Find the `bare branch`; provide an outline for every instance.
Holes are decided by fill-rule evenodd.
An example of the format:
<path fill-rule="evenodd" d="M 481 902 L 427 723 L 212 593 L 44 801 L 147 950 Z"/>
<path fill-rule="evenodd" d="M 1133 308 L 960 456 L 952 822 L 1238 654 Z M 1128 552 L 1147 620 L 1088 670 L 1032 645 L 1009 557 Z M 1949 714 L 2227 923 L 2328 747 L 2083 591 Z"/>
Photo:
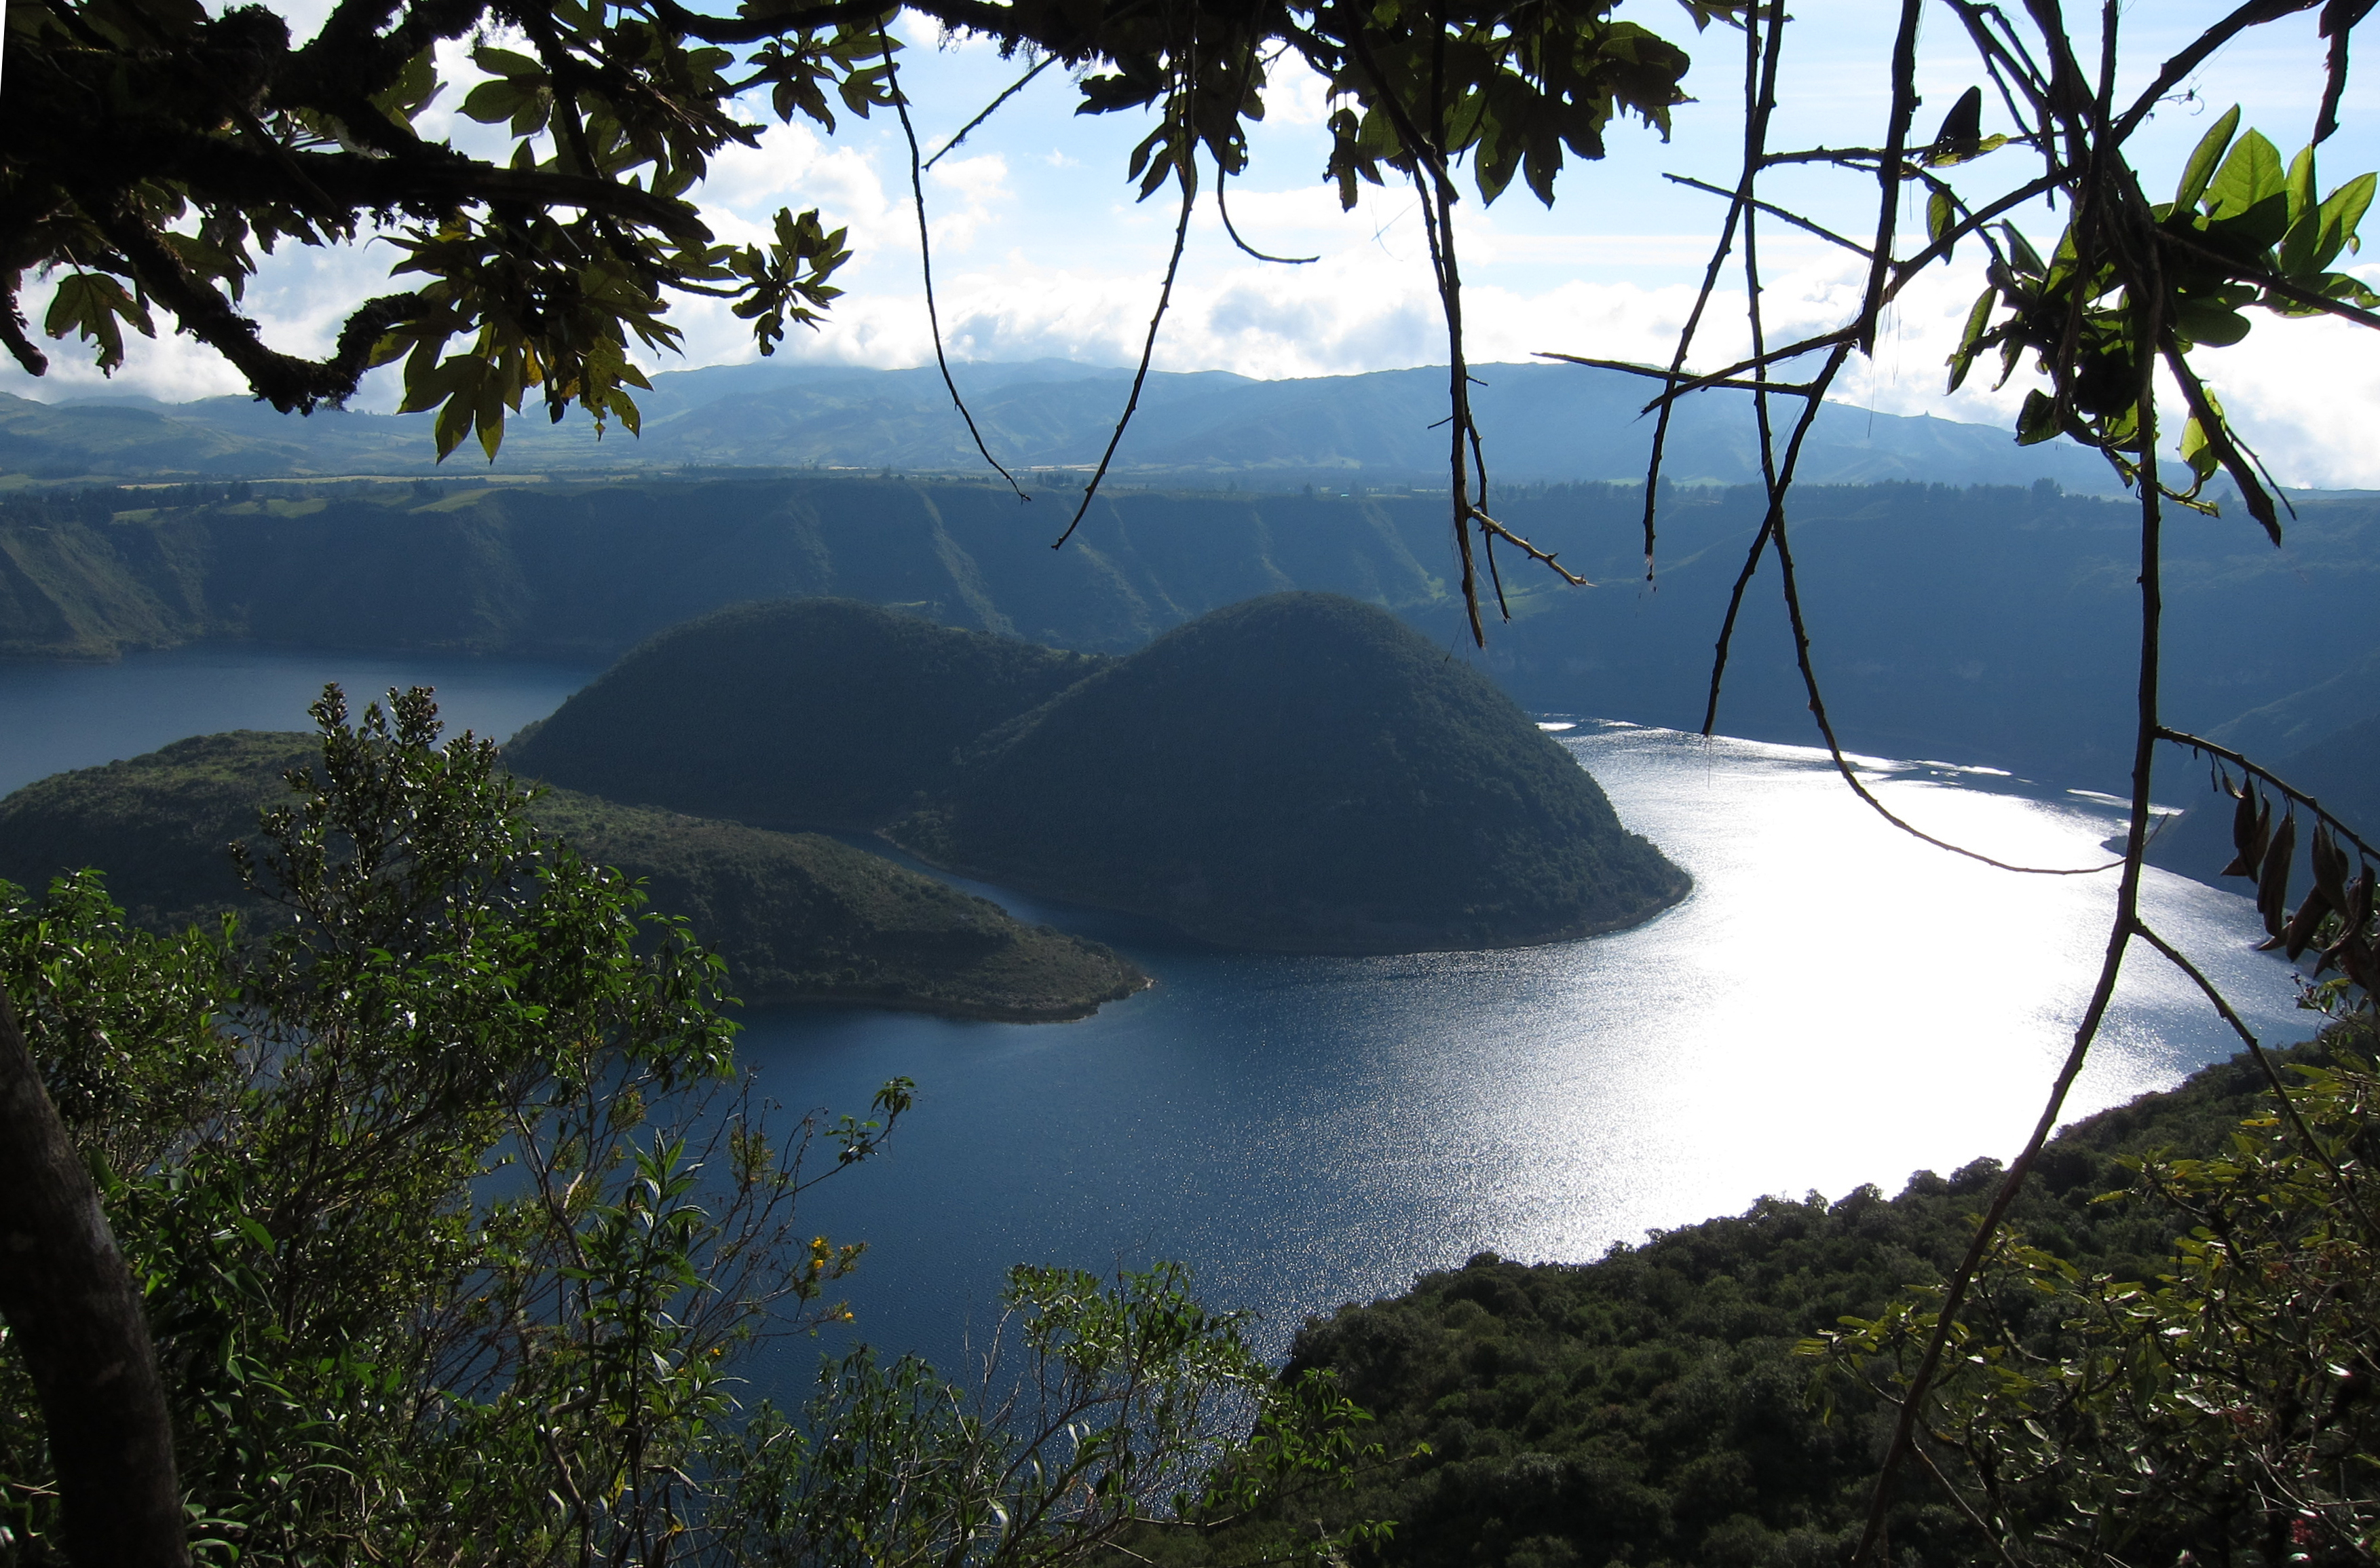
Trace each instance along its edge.
<path fill-rule="evenodd" d="M 1838 234 L 1810 220 L 1766 201 L 1746 198 L 1745 204 L 1759 212 L 1769 214 L 1866 259 L 1871 258 L 1873 253 L 1869 247 Z M 1662 177 L 1671 182 L 1730 200 L 1736 200 L 1739 194 L 1693 177 L 1670 173 Z"/>
<path fill-rule="evenodd" d="M 1010 472 L 992 456 L 955 384 L 946 359 L 931 270 L 930 237 L 923 194 L 918 144 L 899 82 L 892 39 L 888 31 L 883 55 L 891 93 L 909 152 L 910 176 L 920 246 L 921 273 L 931 336 L 941 378 L 980 455 L 1008 482 L 1021 503 L 1032 500 Z"/>

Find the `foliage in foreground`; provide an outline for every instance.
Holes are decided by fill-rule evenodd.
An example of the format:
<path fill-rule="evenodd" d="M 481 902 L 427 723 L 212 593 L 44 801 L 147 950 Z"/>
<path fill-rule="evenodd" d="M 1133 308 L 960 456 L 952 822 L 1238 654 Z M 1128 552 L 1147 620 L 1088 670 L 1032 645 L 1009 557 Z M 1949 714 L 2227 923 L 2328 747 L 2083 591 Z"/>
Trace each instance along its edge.
<path fill-rule="evenodd" d="M 1015 1364 L 967 1390 L 862 1357 L 831 1372 L 805 1421 L 740 1407 L 735 1355 L 754 1339 L 843 1315 L 825 1295 L 861 1250 L 796 1230 L 795 1199 L 813 1182 L 877 1151 L 911 1099 L 905 1079 L 879 1091 L 872 1118 L 771 1124 L 735 1076 L 720 965 L 622 880 L 531 826 L 491 746 L 466 736 L 440 748 L 429 694 L 416 689 L 351 724 L 335 687 L 315 707 L 323 742 L 319 777 L 293 772 L 293 804 L 268 816 L 249 869 L 294 917 L 257 944 L 233 924 L 163 937 L 129 927 L 92 876 L 62 880 L 38 906 L 0 883 L 0 970 L 58 1112 L 100 1176 L 108 1216 L 146 1299 L 200 1561 L 223 1563 L 844 1562 L 929 1546 L 942 1562 L 1056 1562 L 1135 1520 L 1231 1507 L 1229 1484 L 1298 1474 L 1352 1442 L 1355 1413 L 1322 1393 L 1277 1390 L 1230 1319 L 1199 1311 L 1172 1270 L 1117 1282 L 1022 1270 L 1014 1279 Z M 0 1332 L 0 1562 L 57 1562 L 57 1487 L 25 1365 Z M 889 1465 L 907 1478 L 892 1510 L 860 1487 Z"/>
<path fill-rule="evenodd" d="M 2102 1200 L 2148 1207 L 2185 1229 L 2153 1276 L 2111 1271 L 2101 1258 L 2065 1258 L 2014 1234 L 1997 1238 L 1975 1308 L 1965 1313 L 1925 1406 L 1920 1464 L 1938 1491 L 2012 1557 L 2043 1564 L 2114 1562 L 2370 1563 L 2380 1556 L 2380 1261 L 2370 1220 L 2380 1080 L 2368 1063 L 2342 1052 L 2335 1063 L 2293 1063 L 2292 1116 L 2265 1112 L 2193 1158 L 2155 1151 L 2126 1160 L 2131 1187 Z M 1939 1305 L 1922 1295 L 1809 1347 L 1896 1403 Z"/>
<path fill-rule="evenodd" d="M 532 825 L 643 884 L 650 910 L 687 919 L 728 965 L 742 1001 L 841 1000 L 1022 1020 L 1080 1016 L 1148 983 L 1136 967 L 1103 945 L 1015 920 L 994 904 L 829 837 L 773 832 L 548 789 L 526 808 Z M 261 893 L 244 889 L 225 845 L 255 840 L 258 807 L 286 789 L 289 770 L 310 770 L 320 744 L 304 734 L 237 732 L 188 737 L 145 756 L 55 775 L 0 798 L 0 877 L 33 887 L 77 868 L 99 868 L 133 924 L 165 930 L 237 913 L 250 940 L 276 927 L 289 911 Z"/>

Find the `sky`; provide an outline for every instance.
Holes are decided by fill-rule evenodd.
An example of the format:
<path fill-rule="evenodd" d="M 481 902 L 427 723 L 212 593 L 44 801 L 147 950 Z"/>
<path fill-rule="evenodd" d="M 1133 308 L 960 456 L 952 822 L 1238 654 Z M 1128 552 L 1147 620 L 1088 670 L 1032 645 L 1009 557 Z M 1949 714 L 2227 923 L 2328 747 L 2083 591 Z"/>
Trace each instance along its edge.
<path fill-rule="evenodd" d="M 1731 187 L 1741 152 L 1741 34 L 1717 28 L 1697 36 L 1684 11 L 1661 0 L 1623 0 L 1618 13 L 1678 41 L 1695 59 L 1669 140 L 1636 122 L 1612 127 L 1605 161 L 1568 165 L 1548 211 L 1518 182 L 1490 207 L 1469 189 L 1456 217 L 1471 359 L 1520 361 L 1539 351 L 1665 362 L 1694 295 L 1725 203 L 1664 179 L 1674 173 Z M 965 362 L 1054 358 L 1121 366 L 1135 359 L 1154 305 L 1176 213 L 1169 190 L 1137 204 L 1124 168 L 1146 115 L 1076 116 L 1073 84 L 1054 68 L 1027 87 L 925 176 L 938 302 L 963 390 Z M 1203 199 L 1153 363 L 1162 371 L 1223 370 L 1259 378 L 1343 374 L 1447 362 L 1444 331 L 1411 188 L 1368 188 L 1351 213 L 1323 181 L 1326 103 L 1318 79 L 1299 75 L 1274 81 L 1247 175 L 1230 183 L 1232 215 L 1244 238 L 1272 254 L 1320 258 L 1299 267 L 1263 263 L 1238 252 Z M 817 207 L 830 225 L 847 225 L 856 256 L 836 280 L 848 291 L 820 331 L 792 330 L 781 356 L 896 369 L 931 361 L 906 157 L 898 122 L 880 113 L 825 135 L 808 122 L 768 126 L 758 147 L 724 152 L 698 192 L 721 237 L 761 239 L 775 209 Z M 2350 324 L 2263 318 L 2244 344 L 2204 355 L 2202 371 L 2278 476 L 2293 485 L 2380 487 L 2380 342 Z M 2165 193 L 2205 125 L 2232 102 L 2288 155 L 2306 140 L 2322 76 L 2312 14 L 2259 31 L 2207 64 L 2134 140 L 2135 159 L 2154 197 Z M 1874 144 L 1886 117 L 1893 9 L 1882 0 L 1806 0 L 1789 35 L 1772 147 Z M 1995 392 L 1985 372 L 1945 398 L 1943 363 L 1981 283 L 1979 252 L 1932 271 L 1901 297 L 1870 359 L 1854 359 L 1834 395 L 1890 412 L 2007 423 L 2031 378 Z M 388 246 L 330 252 L 284 249 L 251 285 L 249 304 L 279 346 L 322 352 L 353 301 L 387 288 Z M 243 391 L 237 375 L 196 343 L 139 340 L 111 384 L 63 343 L 43 382 L 7 368 L 0 391 L 45 398 L 130 392 L 170 401 Z M 1021 73 L 987 43 L 948 43 L 905 20 L 902 73 L 923 145 L 938 148 Z M 1762 227 L 1763 296 L 1773 335 L 1828 329 L 1857 301 L 1863 263 L 1823 242 L 1771 223 Z M 2126 12 L 2121 37 L 2134 82 L 2226 8 L 2194 0 L 2151 0 Z M 2322 149 L 2325 188 L 2380 164 L 2380 60 L 2350 82 L 2342 131 Z M 1780 176 L 1763 194 L 1854 235 L 1874 224 L 1875 187 L 1846 174 Z M 1921 43 L 1922 135 L 1976 77 L 1949 10 L 1934 10 Z M 686 334 L 684 359 L 650 361 L 652 371 L 753 359 L 749 332 L 720 304 L 687 298 L 672 314 Z M 1745 342 L 1739 291 L 1721 300 L 1694 363 L 1732 356 Z M 424 129 L 475 151 L 496 151 L 491 131 L 452 114 L 459 86 L 424 116 Z M 1960 172 L 1971 189 L 2022 181 L 2023 152 L 2010 149 Z M 397 401 L 393 369 L 374 374 L 355 406 L 383 410 Z M 2020 221 L 2045 250 L 2059 218 L 2036 207 Z M 300 36 L 319 18 L 324 0 L 285 6 Z M 2380 216 L 2372 218 L 2374 259 L 2353 269 L 2380 286 Z"/>

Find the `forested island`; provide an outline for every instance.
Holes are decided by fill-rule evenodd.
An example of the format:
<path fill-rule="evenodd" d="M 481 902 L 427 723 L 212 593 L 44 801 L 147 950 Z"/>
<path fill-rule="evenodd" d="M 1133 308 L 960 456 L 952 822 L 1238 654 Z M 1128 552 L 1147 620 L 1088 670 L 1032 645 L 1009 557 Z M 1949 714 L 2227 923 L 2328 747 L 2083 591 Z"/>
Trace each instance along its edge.
<path fill-rule="evenodd" d="M 774 825 L 875 829 L 929 860 L 1051 896 L 1148 915 L 1217 944 L 1296 952 L 1378 953 L 1511 946 L 1585 936 L 1641 921 L 1685 894 L 1690 881 L 1643 838 L 1624 832 L 1594 780 L 1487 680 L 1378 608 L 1339 596 L 1293 592 L 1211 613 L 1121 660 L 1083 656 L 945 627 L 852 602 L 804 601 L 732 609 L 662 634 L 506 748 L 521 772 L 624 800 Z"/>
<path fill-rule="evenodd" d="M 843 1002 L 986 1018 L 1037 1021 L 1078 1017 L 1149 984 L 1137 966 L 1102 944 L 1015 920 L 996 905 L 819 833 L 785 833 L 552 789 L 533 805 L 529 819 L 592 861 L 643 882 L 657 912 L 684 918 L 727 964 L 732 989 L 747 1002 Z M 290 911 L 242 885 L 227 846 L 258 841 L 258 811 L 288 800 L 287 772 L 310 773 L 320 760 L 320 743 L 306 734 L 240 733 L 191 737 L 143 757 L 53 776 L 0 799 L 0 878 L 39 893 L 55 877 L 94 867 L 136 923 L 161 933 L 234 912 L 249 927 L 272 930 Z"/>

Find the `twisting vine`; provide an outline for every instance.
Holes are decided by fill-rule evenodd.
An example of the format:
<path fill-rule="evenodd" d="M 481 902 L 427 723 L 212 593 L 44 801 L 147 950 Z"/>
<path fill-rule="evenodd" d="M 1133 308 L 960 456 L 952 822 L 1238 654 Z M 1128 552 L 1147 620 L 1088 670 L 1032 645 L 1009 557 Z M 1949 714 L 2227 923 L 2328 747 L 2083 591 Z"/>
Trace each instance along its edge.
<path fill-rule="evenodd" d="M 1031 500 L 1012 473 L 991 455 L 972 414 L 959 392 L 947 361 L 932 273 L 929 230 L 922 184 L 923 173 L 919 144 L 908 110 L 907 97 L 900 89 L 894 54 L 897 44 L 889 29 L 885 30 L 883 59 L 888 90 L 908 148 L 910 180 L 918 234 L 921 273 L 930 334 L 941 378 L 981 456 L 1005 480 L 1021 503 Z M 941 149 L 945 152 L 994 111 L 1000 103 L 1032 79 L 1031 71 Z"/>

